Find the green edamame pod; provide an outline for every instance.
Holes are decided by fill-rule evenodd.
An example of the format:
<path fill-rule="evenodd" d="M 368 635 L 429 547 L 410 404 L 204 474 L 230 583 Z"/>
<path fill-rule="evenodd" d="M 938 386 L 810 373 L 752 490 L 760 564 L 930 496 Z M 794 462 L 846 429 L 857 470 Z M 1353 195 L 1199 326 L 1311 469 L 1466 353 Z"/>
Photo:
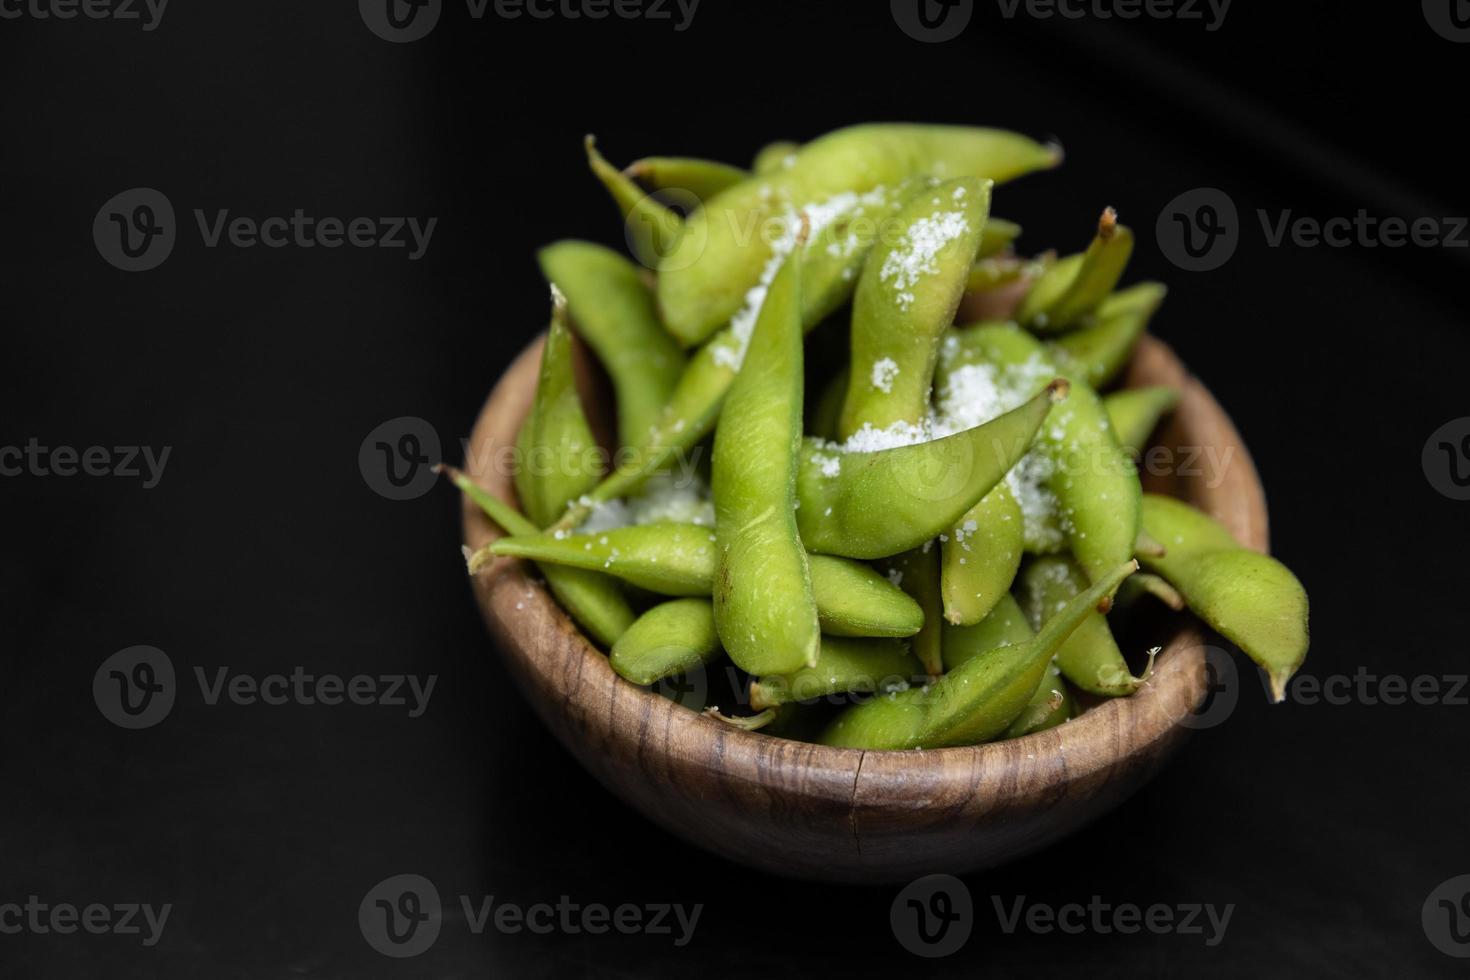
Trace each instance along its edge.
<path fill-rule="evenodd" d="M 760 149 L 753 161 L 752 170 L 758 176 L 768 175 L 789 166 L 794 161 L 796 153 L 800 150 L 800 144 L 792 141 L 776 141 L 768 144 Z"/>
<path fill-rule="evenodd" d="M 1141 678 L 1133 678 L 1104 616 L 1094 610 L 1086 617 L 1056 653 L 1058 665 L 1065 677 L 1080 689 L 1100 696 L 1117 697 L 1131 694 L 1148 679 L 1147 673 Z M 1035 628 L 1039 629 L 1088 586 L 1088 578 L 1083 569 L 1069 557 L 1040 557 L 1029 564 L 1020 577 L 1020 602 Z"/>
<path fill-rule="evenodd" d="M 925 174 L 978 177 L 1001 181 L 1056 164 L 1059 152 L 1021 136 L 998 130 L 946 126 L 881 124 L 857 126 L 827 134 L 801 148 L 787 167 L 746 180 L 715 196 L 689 217 L 673 249 L 659 266 L 658 300 L 668 329 L 686 347 L 703 341 L 737 314 L 771 257 L 774 248 L 769 236 L 745 234 L 789 209 L 793 214 L 843 194 L 860 194 Z"/>
<path fill-rule="evenodd" d="M 974 625 L 984 620 L 1007 593 L 1019 569 L 1024 549 L 1024 516 L 1009 486 L 1003 482 L 988 493 L 950 529 L 941 542 L 942 593 L 944 617 L 951 624 Z"/>
<path fill-rule="evenodd" d="M 765 675 L 750 684 L 750 706 L 757 711 L 770 707 L 846 693 L 867 693 L 906 686 L 922 675 L 923 670 L 904 642 L 892 639 L 857 639 L 823 636 L 817 664 L 785 675 Z"/>
<path fill-rule="evenodd" d="M 1072 552 L 1094 580 L 1132 555 L 1138 535 L 1141 486 L 1135 465 L 1119 445 L 1098 395 L 1084 382 L 1075 382 L 1065 404 L 1055 407 L 1042 426 L 1036 451 L 1045 485 L 1055 497 L 1061 529 Z M 942 389 L 956 370 L 968 364 L 989 364 L 1014 377 L 1009 383 L 1030 391 L 1058 370 L 1045 344 L 1013 324 L 982 324 L 955 332 L 935 382 Z M 1034 529 L 1027 527 L 1028 540 Z"/>
<path fill-rule="evenodd" d="M 1144 527 L 1167 547 L 1167 555 L 1142 559 L 1153 570 L 1178 589 L 1191 609 L 1213 629 L 1238 646 L 1267 673 L 1274 701 L 1283 700 L 1289 678 L 1300 668 L 1309 647 L 1308 597 L 1300 581 L 1277 559 L 1241 547 L 1221 524 L 1180 500 L 1147 493 L 1143 503 Z"/>
<path fill-rule="evenodd" d="M 911 648 L 926 672 L 937 675 L 943 670 L 942 651 L 942 634 L 943 614 L 939 553 L 931 541 L 922 546 L 892 557 L 883 562 L 890 575 L 897 578 L 898 585 L 920 608 L 923 618 L 922 628 L 912 637 Z"/>
<path fill-rule="evenodd" d="M 1144 597 L 1151 596 L 1175 612 L 1182 611 L 1186 606 L 1183 596 L 1163 578 L 1153 573 L 1140 573 L 1128 579 L 1120 589 L 1114 605 L 1121 612 L 1127 613 Z"/>
<path fill-rule="evenodd" d="M 1012 595 L 1008 593 L 997 602 L 991 613 L 978 623 L 970 626 L 945 625 L 943 632 L 943 664 L 946 672 L 954 671 L 975 657 L 999 647 L 1029 641 L 1035 634 L 1025 614 Z"/>
<path fill-rule="evenodd" d="M 845 452 L 808 439 L 803 451 L 796 485 L 800 506 L 796 516 L 808 550 L 857 558 L 889 557 L 919 546 L 949 529 L 1000 481 L 1029 448 L 1052 405 L 1067 396 L 1068 384 L 1059 378 L 1024 405 L 982 425 L 937 440 L 870 452 Z"/>
<path fill-rule="evenodd" d="M 593 505 L 635 492 L 648 475 L 667 465 L 677 454 L 690 449 L 713 430 L 727 392 L 742 363 L 748 340 L 761 304 L 750 301 L 731 326 L 721 331 L 690 358 L 647 443 L 587 496 Z M 875 240 L 876 234 L 913 191 L 908 183 L 892 190 L 875 191 L 845 203 L 841 208 L 827 208 L 817 212 L 819 228 L 800 252 L 802 263 L 802 324 L 808 330 L 844 303 L 852 291 L 856 276 Z M 587 515 L 586 505 L 574 506 L 557 524 L 556 529 L 570 529 Z"/>
<path fill-rule="evenodd" d="M 598 571 L 660 595 L 684 597 L 709 597 L 712 593 L 716 562 L 715 532 L 705 526 L 677 523 L 658 523 L 615 528 L 587 534 L 572 535 L 561 532 L 502 538 L 491 545 L 492 554 Z"/>
<path fill-rule="evenodd" d="M 910 637 L 920 633 L 926 623 L 925 611 L 917 600 L 868 565 L 842 558 L 824 555 L 809 555 L 808 559 L 822 632 L 827 635 L 849 637 Z"/>
<path fill-rule="evenodd" d="M 1023 712 L 1040 685 L 1055 652 L 1088 615 L 1105 602 L 1123 579 L 1138 567 L 1132 560 L 1107 574 L 1048 621 L 1036 636 L 1023 642 L 1001 646 L 970 659 L 925 688 L 885 695 L 843 711 L 822 735 L 822 744 L 863 749 L 894 749 L 931 748 L 981 743 L 1003 734 Z"/>
<path fill-rule="evenodd" d="M 1015 318 L 1022 324 L 1038 332 L 1058 332 L 1068 329 L 1094 310 L 1115 288 L 1132 254 L 1133 236 L 1128 227 L 1117 224 L 1116 211 L 1107 207 L 1100 218 L 1096 235 L 1086 252 L 1060 260 L 1039 280 L 1021 303 Z"/>
<path fill-rule="evenodd" d="M 609 648 L 634 621 L 635 617 L 617 581 L 597 572 L 548 564 L 538 566 L 555 596 L 572 617 L 601 645 Z M 502 529 L 511 535 L 536 535 L 539 530 L 530 520 L 476 484 L 459 470 L 441 465 L 438 470 L 444 473 Z M 493 550 L 486 548 L 472 555 L 469 561 L 469 571 L 474 574 L 494 560 Z"/>
<path fill-rule="evenodd" d="M 1150 319 L 1165 297 L 1167 289 L 1159 283 L 1143 283 L 1105 298 L 1087 324 L 1054 340 L 1052 346 L 1063 369 L 1081 376 L 1095 389 L 1105 386 L 1114 380 L 1130 359 L 1138 341 L 1146 331 Z"/>
<path fill-rule="evenodd" d="M 1103 403 L 1120 444 L 1128 453 L 1136 458 L 1142 455 L 1152 434 L 1163 416 L 1173 410 L 1179 400 L 1179 392 L 1173 388 L 1157 386 L 1119 391 L 1104 397 Z"/>
<path fill-rule="evenodd" d="M 615 392 L 619 441 L 624 446 L 644 446 L 683 372 L 685 356 L 660 325 L 652 292 L 643 282 L 638 268 L 616 252 L 591 242 L 561 241 L 540 250 L 538 257 L 544 276 L 563 290 L 576 331 L 590 346 L 609 375 Z"/>
<path fill-rule="evenodd" d="M 523 509 L 533 523 L 543 526 L 555 520 L 570 501 L 582 495 L 600 480 L 600 464 L 596 443 L 584 413 L 573 375 L 570 332 L 567 326 L 567 302 L 556 285 L 552 285 L 553 316 L 543 348 L 537 390 L 529 413 L 517 437 L 518 465 L 513 479 Z"/>
<path fill-rule="evenodd" d="M 715 617 L 721 642 L 736 665 L 753 674 L 784 674 L 816 663 L 820 647 L 820 627 L 808 563 L 795 521 L 797 459 L 801 441 L 803 398 L 803 356 L 799 256 L 789 259 L 772 283 L 751 336 L 744 362 L 726 398 L 714 440 L 712 490 L 716 513 L 717 561 L 713 593 Z"/>
<path fill-rule="evenodd" d="M 660 595 L 706 597 L 712 594 L 717 562 L 716 537 L 707 526 L 671 522 L 608 529 L 590 534 L 537 534 L 534 528 L 491 544 L 491 555 L 518 557 L 546 564 L 598 571 Z M 924 613 L 916 602 L 870 566 L 848 559 L 823 555 L 807 556 L 822 631 L 827 634 L 857 637 L 903 637 L 915 635 L 924 624 Z"/>
<path fill-rule="evenodd" d="M 685 598 L 669 601 L 653 607 L 638 618 L 613 645 L 610 652 L 610 664 L 618 674 L 632 683 L 646 686 L 668 677 L 688 672 L 709 662 L 719 649 L 711 601 L 700 598 Z"/>
<path fill-rule="evenodd" d="M 657 268 L 662 257 L 668 255 L 681 236 L 684 220 L 681 216 L 644 191 L 625 174 L 609 163 L 596 148 L 595 136 L 587 135 L 584 144 L 590 168 L 611 195 L 620 212 L 636 259 L 647 268 Z"/>
<path fill-rule="evenodd" d="M 644 157 L 625 167 L 624 174 L 654 191 L 684 191 L 703 203 L 724 190 L 748 178 L 750 174 L 740 168 L 720 162 L 688 157 Z"/>
<path fill-rule="evenodd" d="M 986 221 L 976 255 L 976 261 L 997 256 L 1009 249 L 1022 232 L 1022 227 L 1011 221 L 991 216 Z"/>
<path fill-rule="evenodd" d="M 1054 662 L 1046 668 L 1041 685 L 1021 713 L 1001 737 L 1007 739 L 1019 737 L 1055 727 L 1075 716 L 1076 706 L 1058 667 Z"/>
<path fill-rule="evenodd" d="M 896 234 L 873 250 L 865 263 L 853 300 L 850 379 L 838 434 L 845 440 L 866 425 L 881 430 L 899 422 L 911 424 L 925 417 L 940 338 L 952 323 L 988 217 L 991 183 L 962 177 L 915 196 L 895 217 Z"/>
<path fill-rule="evenodd" d="M 999 647 L 1027 642 L 1035 635 L 1025 614 L 1012 595 L 1008 593 L 1002 597 L 990 614 L 974 626 L 946 626 L 944 636 L 944 663 L 947 671 L 952 671 L 978 656 Z M 1071 717 L 1075 711 L 1075 705 L 1061 678 L 1054 661 L 1047 669 L 1038 688 L 1020 715 L 1004 733 L 1003 738 L 1011 738 L 1052 727 Z M 1136 575 L 1124 580 L 1125 587 Z"/>

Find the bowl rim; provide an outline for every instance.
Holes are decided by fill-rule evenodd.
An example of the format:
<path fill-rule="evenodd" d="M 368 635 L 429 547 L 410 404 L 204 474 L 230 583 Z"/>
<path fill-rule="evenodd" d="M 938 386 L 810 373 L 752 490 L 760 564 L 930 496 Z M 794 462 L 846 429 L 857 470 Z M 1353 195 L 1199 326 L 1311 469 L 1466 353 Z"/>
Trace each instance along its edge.
<path fill-rule="evenodd" d="M 653 752 L 670 779 L 720 769 L 733 778 L 767 783 L 786 766 L 800 766 L 801 778 L 786 782 L 791 791 L 850 807 L 902 811 L 955 779 L 968 780 L 972 809 L 989 809 L 1035 795 L 1018 773 L 1046 771 L 1053 782 L 1073 783 L 1115 766 L 1157 754 L 1160 744 L 1183 737 L 1182 721 L 1200 705 L 1209 689 L 1203 628 L 1188 616 L 1164 645 L 1153 677 L 1136 694 L 1099 703 L 1061 726 L 1015 739 L 953 748 L 896 751 L 827 747 L 744 730 L 697 712 L 617 676 L 606 657 L 568 618 L 528 563 L 499 558 L 472 578 L 477 602 L 511 669 L 545 722 L 591 768 L 585 740 L 639 759 Z M 1195 412 L 1238 450 L 1219 485 L 1203 500 L 1186 497 L 1221 520 L 1243 545 L 1263 552 L 1268 548 L 1266 500 L 1252 459 L 1228 415 L 1164 342 L 1146 335 L 1136 351 L 1122 387 L 1133 387 L 1137 378 L 1174 385 L 1182 392 L 1176 420 Z M 510 446 L 530 403 L 544 332 L 530 343 L 503 374 L 479 413 L 466 449 L 466 473 L 485 489 L 515 505 L 511 473 L 494 468 L 496 452 Z M 462 499 L 464 546 L 475 551 L 503 535 L 468 497 Z"/>

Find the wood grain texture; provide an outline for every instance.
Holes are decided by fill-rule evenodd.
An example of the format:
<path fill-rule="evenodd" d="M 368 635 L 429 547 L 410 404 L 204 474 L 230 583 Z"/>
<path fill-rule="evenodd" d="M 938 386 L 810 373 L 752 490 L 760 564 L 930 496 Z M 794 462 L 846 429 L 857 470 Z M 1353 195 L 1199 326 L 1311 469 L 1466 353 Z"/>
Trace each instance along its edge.
<path fill-rule="evenodd" d="M 605 787 L 672 832 L 731 860 L 778 874 L 829 881 L 896 881 L 931 872 L 959 873 L 991 866 L 1045 846 L 1115 806 L 1155 773 L 1189 730 L 1179 724 L 1203 699 L 1207 686 L 1203 633 L 1187 616 L 1165 646 L 1153 679 L 1133 697 L 1104 702 L 1061 727 L 1019 739 L 982 746 L 911 752 L 865 751 L 814 746 L 735 729 L 616 677 L 606 658 L 564 615 L 529 565 L 502 559 L 474 579 L 475 596 L 515 679 L 549 729 Z M 1164 344 L 1151 338 L 1142 343 L 1125 380 L 1128 385 L 1169 384 L 1182 390 L 1181 405 L 1154 441 L 1174 452 L 1172 472 L 1145 475 L 1147 489 L 1177 495 L 1216 516 L 1246 545 L 1264 551 L 1268 544 L 1265 499 L 1248 452 L 1225 412 Z M 497 451 L 511 446 L 532 398 L 540 352 L 539 340 L 522 353 L 496 386 L 474 429 L 465 470 L 493 493 L 514 503 L 508 460 Z M 464 501 L 464 543 L 477 550 L 500 533 L 469 500 Z M 1213 469 L 1202 461 L 1182 475 L 1177 464 L 1207 447 L 1227 464 Z"/>

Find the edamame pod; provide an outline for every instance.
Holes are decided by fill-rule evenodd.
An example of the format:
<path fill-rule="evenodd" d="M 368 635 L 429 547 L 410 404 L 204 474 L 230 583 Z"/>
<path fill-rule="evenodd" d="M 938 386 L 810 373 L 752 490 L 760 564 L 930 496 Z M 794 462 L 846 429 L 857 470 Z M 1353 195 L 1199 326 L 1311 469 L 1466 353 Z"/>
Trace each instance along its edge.
<path fill-rule="evenodd" d="M 758 283 L 773 251 L 770 235 L 761 234 L 762 225 L 786 211 L 795 213 L 843 194 L 860 194 L 925 174 L 978 177 L 1002 181 L 1056 164 L 1060 152 L 1013 133 L 990 129 L 942 126 L 877 124 L 857 126 L 827 134 L 799 149 L 789 166 L 750 179 L 725 190 L 690 215 L 672 250 L 660 264 L 658 295 L 666 326 L 685 347 L 702 342 L 738 313 L 750 289 Z"/>
<path fill-rule="evenodd" d="M 870 252 L 854 295 L 851 334 L 851 367 L 839 434 L 845 440 L 867 425 L 880 430 L 899 422 L 911 424 L 922 419 L 927 409 L 940 338 L 952 323 L 989 213 L 991 182 L 962 177 L 936 186 L 932 191 L 916 195 L 894 218 L 896 234 Z"/>
<path fill-rule="evenodd" d="M 584 144 L 590 168 L 611 195 L 622 217 L 629 244 L 639 262 L 649 268 L 658 268 L 659 262 L 677 245 L 685 220 L 641 188 L 630 178 L 607 161 L 596 148 L 595 136 L 587 135 Z"/>
<path fill-rule="evenodd" d="M 650 474 L 667 465 L 679 453 L 690 449 L 714 429 L 723 400 L 743 361 L 749 337 L 766 291 L 764 284 L 751 291 L 745 307 L 730 326 L 720 332 L 691 357 L 657 423 L 650 439 L 589 494 L 586 502 L 573 507 L 556 525 L 556 530 L 573 528 L 585 517 L 590 505 L 633 493 Z M 843 203 L 842 207 L 819 209 L 811 239 L 802 250 L 802 326 L 808 330 L 846 301 L 865 258 L 879 232 L 912 192 L 912 183 L 889 190 L 878 190 Z"/>
<path fill-rule="evenodd" d="M 1065 677 L 1082 690 L 1101 696 L 1113 697 L 1130 695 L 1147 680 L 1147 673 L 1141 678 L 1133 678 L 1104 616 L 1095 611 L 1088 615 L 1056 652 L 1057 663 Z M 1033 561 L 1022 574 L 1020 581 L 1020 602 L 1035 628 L 1039 629 L 1088 586 L 1087 574 L 1072 559 L 1065 557 L 1042 557 Z"/>
<path fill-rule="evenodd" d="M 1015 738 L 1056 727 L 1076 715 L 1076 705 L 1057 665 L 1053 663 L 1047 667 L 1041 684 L 1022 712 L 1003 734 L 1004 739 Z"/>
<path fill-rule="evenodd" d="M 1178 391 L 1170 387 L 1158 386 L 1123 390 L 1104 397 L 1103 404 L 1122 448 L 1135 458 L 1141 456 L 1161 418 L 1175 407 L 1180 399 Z"/>
<path fill-rule="evenodd" d="M 533 530 L 495 542 L 489 549 L 493 555 L 516 557 L 548 564 L 599 571 L 660 595 L 706 597 L 712 594 L 716 568 L 715 536 L 708 527 L 670 522 L 616 528 L 589 534 L 538 534 Z M 822 631 L 827 634 L 856 637 L 903 637 L 915 635 L 924 624 L 924 613 L 917 603 L 881 574 L 861 562 L 825 555 L 807 556 Z"/>
<path fill-rule="evenodd" d="M 1132 560 L 1107 574 L 1048 621 L 1036 636 L 1023 642 L 1001 646 L 971 659 L 926 687 L 883 696 L 844 710 L 822 734 L 822 744 L 863 749 L 895 749 L 930 748 L 972 744 L 992 739 L 1005 732 L 1022 712 L 1038 689 L 1054 653 L 1088 615 L 1105 602 L 1123 579 L 1138 567 Z"/>
<path fill-rule="evenodd" d="M 1138 535 L 1138 513 L 1141 488 L 1137 470 L 1116 439 L 1100 400 L 1088 384 L 1077 382 L 1066 402 L 1051 411 L 1037 440 L 1035 471 L 1055 498 L 1060 525 L 1070 549 L 1094 580 L 1132 555 Z M 1032 390 L 1058 369 L 1045 344 L 1013 324 L 983 324 L 957 331 L 947 347 L 936 383 L 943 389 L 955 371 L 968 364 L 989 364 L 1012 376 L 1006 384 Z M 1028 540 L 1034 529 L 1027 527 Z"/>
<path fill-rule="evenodd" d="M 785 675 L 766 675 L 750 684 L 750 704 L 754 710 L 846 693 L 866 693 L 905 687 L 922 675 L 923 669 L 903 641 L 889 639 L 855 639 L 823 636 L 817 664 Z"/>
<path fill-rule="evenodd" d="M 1308 597 L 1300 581 L 1277 559 L 1240 547 L 1226 528 L 1205 514 L 1176 499 L 1146 493 L 1143 504 L 1143 519 L 1146 530 L 1166 545 L 1166 556 L 1143 558 L 1145 564 L 1179 590 L 1191 610 L 1225 638 L 1233 642 L 1267 673 L 1274 701 L 1283 700 L 1288 682 L 1304 661 L 1309 646 Z"/>
<path fill-rule="evenodd" d="M 1027 642 L 1035 635 L 1025 614 L 1012 595 L 1007 593 L 988 616 L 977 625 L 968 627 L 946 626 L 944 656 L 946 670 L 954 670 L 975 657 L 999 647 Z M 1053 727 L 1075 715 L 1075 703 L 1067 689 L 1053 658 L 1053 662 L 1049 664 L 1036 691 L 1021 713 L 1005 732 L 1002 738 L 1012 738 Z M 1123 581 L 1123 587 L 1139 576 L 1135 575 Z"/>
<path fill-rule="evenodd" d="M 793 141 L 778 141 L 767 144 L 759 150 L 753 162 L 752 169 L 757 176 L 763 176 L 783 169 L 793 163 L 796 154 L 800 149 L 800 144 Z"/>
<path fill-rule="evenodd" d="M 689 157 L 644 157 L 629 165 L 623 173 L 653 191 L 684 191 L 703 202 L 724 190 L 748 178 L 750 174 L 740 168 L 719 162 Z"/>
<path fill-rule="evenodd" d="M 552 284 L 553 308 L 552 319 L 543 348 L 536 392 L 528 415 L 519 431 L 517 441 L 518 458 L 514 481 L 522 507 L 532 522 L 542 526 L 555 520 L 570 501 L 580 496 L 599 481 L 601 464 L 598 448 L 582 408 L 573 373 L 570 332 L 567 326 L 567 302 L 559 289 Z"/>
<path fill-rule="evenodd" d="M 976 261 L 997 256 L 1009 249 L 1022 232 L 1021 226 L 1008 220 L 990 216 L 985 223 L 976 255 Z"/>
<path fill-rule="evenodd" d="M 937 440 L 870 452 L 847 452 L 807 439 L 796 484 L 800 505 L 796 515 L 805 544 L 810 551 L 859 558 L 884 558 L 918 547 L 951 527 L 999 482 L 1029 448 L 1049 410 L 1067 395 L 1068 383 L 1058 378 L 1024 405 L 989 422 Z"/>
<path fill-rule="evenodd" d="M 609 648 L 634 621 L 635 617 L 617 581 L 594 571 L 548 564 L 538 566 L 557 599 L 573 618 L 601 645 Z M 476 484 L 465 474 L 455 468 L 439 465 L 438 471 L 444 473 L 502 529 L 511 535 L 537 535 L 539 529 L 523 515 Z M 469 558 L 469 571 L 473 575 L 493 561 L 494 553 L 486 547 Z"/>
<path fill-rule="evenodd" d="M 544 275 L 565 293 L 576 332 L 586 340 L 609 375 L 614 389 L 621 446 L 643 446 L 648 440 L 683 371 L 685 356 L 658 322 L 653 294 L 643 282 L 638 268 L 616 252 L 591 242 L 561 241 L 541 249 L 537 256 Z"/>
<path fill-rule="evenodd" d="M 932 541 L 922 546 L 887 559 L 883 564 L 902 590 L 915 602 L 922 612 L 922 628 L 912 637 L 911 648 L 926 672 L 937 676 L 942 670 L 942 637 L 943 611 L 939 554 Z"/>
<path fill-rule="evenodd" d="M 1118 225 L 1116 211 L 1107 207 L 1100 218 L 1096 235 L 1085 252 L 1059 261 L 1037 282 L 1022 302 L 1017 312 L 1017 321 L 1036 331 L 1048 333 L 1065 331 L 1091 312 L 1111 293 L 1121 277 L 1132 254 L 1133 236 L 1127 226 Z"/>
<path fill-rule="evenodd" d="M 711 601 L 700 598 L 685 598 L 669 601 L 653 607 L 638 618 L 613 645 L 610 652 L 610 664 L 618 674 L 632 683 L 646 686 L 668 677 L 686 673 L 709 662 L 719 650 Z"/>
<path fill-rule="evenodd" d="M 1052 345 L 1061 367 L 1073 376 L 1082 376 L 1093 388 L 1100 388 L 1114 380 L 1130 359 L 1138 341 L 1145 332 L 1150 319 L 1166 295 L 1167 289 L 1159 283 L 1143 283 L 1105 298 L 1087 324 L 1054 340 Z"/>
<path fill-rule="evenodd" d="M 712 489 L 716 513 L 717 561 L 713 594 L 715 617 L 721 642 L 736 665 L 753 674 L 780 674 L 816 664 L 820 646 L 820 628 L 808 564 L 795 519 L 797 462 L 802 434 L 803 388 L 800 258 L 790 258 L 771 284 L 750 339 L 744 362 L 726 398 L 714 442 Z"/>
<path fill-rule="evenodd" d="M 945 625 L 943 632 L 943 663 L 946 672 L 954 671 L 975 657 L 998 647 L 1026 642 L 1034 636 L 1034 632 L 1025 614 L 1012 595 L 1008 593 L 999 600 L 990 614 L 977 624 L 970 626 Z"/>
<path fill-rule="evenodd" d="M 974 625 L 984 620 L 1007 593 L 1019 569 L 1024 549 L 1024 516 L 1008 485 L 1002 482 L 987 494 L 951 528 L 941 541 L 942 598 L 945 619 L 951 624 Z"/>

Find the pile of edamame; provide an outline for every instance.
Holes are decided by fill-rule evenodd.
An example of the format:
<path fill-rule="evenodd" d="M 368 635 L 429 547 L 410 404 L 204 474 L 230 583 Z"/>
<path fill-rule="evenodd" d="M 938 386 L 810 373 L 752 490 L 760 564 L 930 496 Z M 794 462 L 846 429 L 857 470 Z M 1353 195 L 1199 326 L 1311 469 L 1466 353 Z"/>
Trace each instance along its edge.
<path fill-rule="evenodd" d="M 994 186 L 1058 163 L 1058 150 L 1009 131 L 933 125 L 862 125 L 836 131 L 803 146 L 780 142 L 761 151 L 751 169 L 678 156 L 646 158 L 618 171 L 587 141 L 588 160 L 624 218 L 633 259 L 589 242 L 557 241 L 538 255 L 554 299 L 534 403 L 518 437 L 517 511 L 454 470 L 450 476 L 508 534 L 469 559 L 472 573 L 504 555 L 534 561 L 557 599 L 626 680 L 642 686 L 721 667 L 738 680 L 737 705 L 709 710 L 734 725 L 841 747 L 927 749 L 1022 736 L 1062 724 L 1095 699 L 1130 695 L 1149 680 L 1155 648 L 1136 674 L 1117 641 L 1111 610 L 1154 600 L 1193 611 L 1262 667 L 1277 701 L 1308 650 L 1307 597 L 1296 577 L 1276 560 L 1240 547 L 1220 523 L 1176 499 L 1143 494 L 1135 460 L 1179 395 L 1166 387 L 1105 392 L 1115 383 L 1165 295 L 1156 282 L 1120 287 L 1134 239 L 1109 208 L 1081 252 L 1021 257 L 1018 225 L 989 215 Z M 607 472 L 573 378 L 573 332 L 602 362 L 616 399 L 617 465 Z M 956 323 L 960 308 L 1006 311 L 1005 318 Z M 672 194 L 698 202 L 684 219 L 663 203 Z"/>

